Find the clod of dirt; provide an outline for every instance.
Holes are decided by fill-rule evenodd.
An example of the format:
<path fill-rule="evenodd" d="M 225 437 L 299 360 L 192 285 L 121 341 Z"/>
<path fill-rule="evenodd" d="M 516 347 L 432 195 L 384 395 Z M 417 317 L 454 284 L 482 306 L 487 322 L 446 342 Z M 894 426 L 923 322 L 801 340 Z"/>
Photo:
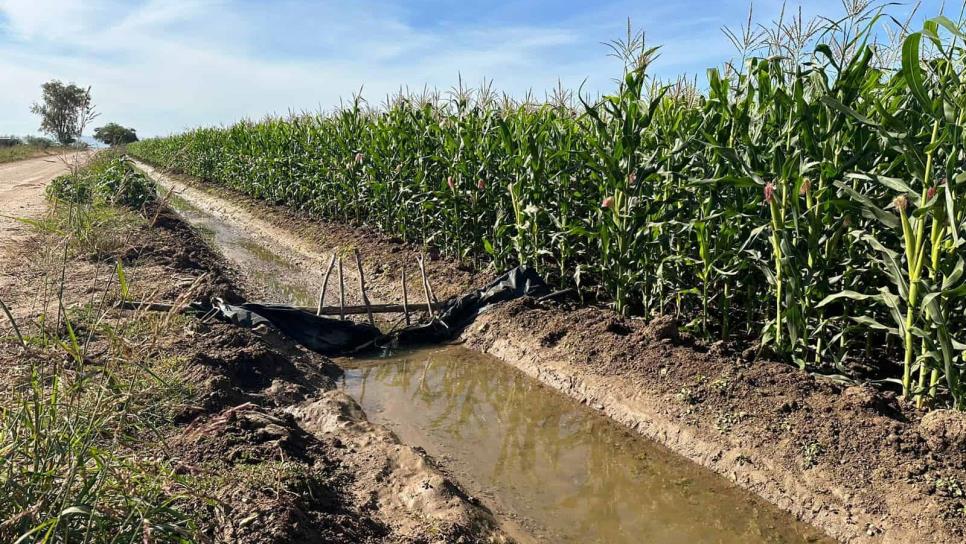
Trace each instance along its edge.
<path fill-rule="evenodd" d="M 231 463 L 241 462 L 252 463 L 286 459 L 308 459 L 310 448 L 319 448 L 314 439 L 297 425 L 291 415 L 284 412 L 274 412 L 247 402 L 229 409 L 217 415 L 194 423 L 185 430 L 180 441 L 184 449 L 184 462 L 199 463 L 216 459 Z"/>
<path fill-rule="evenodd" d="M 567 334 L 567 330 L 554 330 L 544 335 L 540 338 L 540 342 L 541 346 L 546 347 L 552 347 L 558 344 L 563 337 Z"/>
<path fill-rule="evenodd" d="M 647 326 L 645 332 L 647 337 L 655 341 L 669 340 L 673 342 L 679 340 L 679 326 L 677 320 L 670 316 L 661 315 L 654 318 Z"/>
<path fill-rule="evenodd" d="M 919 432 L 926 442 L 930 450 L 937 453 L 950 452 L 966 453 L 966 414 L 949 410 L 933 410 L 924 416 L 919 425 Z"/>
<path fill-rule="evenodd" d="M 890 392 L 881 392 L 867 385 L 847 387 L 842 394 L 842 399 L 846 407 L 886 416 L 895 419 L 903 419 L 900 409 L 894 395 Z"/>

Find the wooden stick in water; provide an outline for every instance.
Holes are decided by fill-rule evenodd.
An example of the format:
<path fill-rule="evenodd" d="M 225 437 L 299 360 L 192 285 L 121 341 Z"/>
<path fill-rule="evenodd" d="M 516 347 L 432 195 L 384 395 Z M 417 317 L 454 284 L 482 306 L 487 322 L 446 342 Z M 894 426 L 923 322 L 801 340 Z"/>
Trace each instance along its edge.
<path fill-rule="evenodd" d="M 362 295 L 363 303 L 366 308 L 370 325 L 375 326 L 373 315 L 368 297 L 366 292 L 366 288 L 363 268 L 359 251 L 355 248 L 354 253 L 358 271 L 360 291 Z"/>
<path fill-rule="evenodd" d="M 431 319 L 436 316 L 435 315 L 433 308 L 429 286 L 424 264 L 423 256 L 417 257 L 417 262 L 421 273 L 425 297 L 429 315 Z"/>
<path fill-rule="evenodd" d="M 340 319 L 345 319 L 345 288 L 343 270 L 343 264 L 342 259 L 343 258 L 339 257 L 338 262 L 338 272 L 340 287 Z"/>
<path fill-rule="evenodd" d="M 324 305 L 324 301 L 328 283 L 330 278 L 331 273 L 335 264 L 336 259 L 336 255 L 334 252 L 333 254 L 325 274 L 323 282 L 318 301 L 317 315 L 321 315 L 321 310 Z"/>
<path fill-rule="evenodd" d="M 411 326 L 411 321 L 408 306 L 408 297 L 407 278 L 407 274 L 405 265 L 402 270 L 402 281 L 403 303 L 403 310 L 405 317 L 406 326 Z"/>

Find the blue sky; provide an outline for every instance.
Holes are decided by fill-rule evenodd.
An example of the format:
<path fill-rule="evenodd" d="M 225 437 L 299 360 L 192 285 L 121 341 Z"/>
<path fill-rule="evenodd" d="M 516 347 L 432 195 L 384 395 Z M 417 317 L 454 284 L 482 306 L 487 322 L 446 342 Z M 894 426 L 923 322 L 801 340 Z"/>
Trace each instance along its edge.
<path fill-rule="evenodd" d="M 519 96 L 531 89 L 539 96 L 557 85 L 605 92 L 620 69 L 601 43 L 622 36 L 628 18 L 647 33 L 648 43 L 663 46 L 654 71 L 667 78 L 682 73 L 703 74 L 705 69 L 728 60 L 734 51 L 721 31 L 721 26 L 738 26 L 746 20 L 748 0 L 530 1 L 443 2 L 434 0 L 330 2 L 230 0 L 183 1 L 179 0 L 0 0 L 0 134 L 33 134 L 39 122 L 28 110 L 44 81 L 54 78 L 91 86 L 101 116 L 95 124 L 112 121 L 135 127 L 142 136 L 165 134 L 201 125 L 213 125 L 293 111 L 330 109 L 362 87 L 364 96 L 375 103 L 402 86 L 452 88 L 460 77 L 473 86 L 490 77 L 496 89 Z M 810 0 L 803 4 L 806 14 L 841 15 L 841 0 Z M 753 4 L 757 21 L 766 22 L 779 14 L 782 0 L 760 0 Z M 921 14 L 938 14 L 941 0 L 923 0 Z M 962 0 L 953 0 L 946 5 L 957 13 Z"/>

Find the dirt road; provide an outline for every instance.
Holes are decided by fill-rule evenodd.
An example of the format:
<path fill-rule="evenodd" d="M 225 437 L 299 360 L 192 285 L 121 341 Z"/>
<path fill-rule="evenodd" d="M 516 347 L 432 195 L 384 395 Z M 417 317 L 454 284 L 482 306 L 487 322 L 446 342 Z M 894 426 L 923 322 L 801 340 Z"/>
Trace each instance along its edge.
<path fill-rule="evenodd" d="M 87 160 L 90 155 L 86 152 L 69 155 L 45 157 L 3 164 L 0 164 L 0 269 L 6 268 L 7 249 L 30 234 L 30 227 L 16 219 L 21 218 L 35 219 L 41 215 L 45 209 L 44 189 L 47 183 L 56 177 L 69 171 L 71 166 Z"/>

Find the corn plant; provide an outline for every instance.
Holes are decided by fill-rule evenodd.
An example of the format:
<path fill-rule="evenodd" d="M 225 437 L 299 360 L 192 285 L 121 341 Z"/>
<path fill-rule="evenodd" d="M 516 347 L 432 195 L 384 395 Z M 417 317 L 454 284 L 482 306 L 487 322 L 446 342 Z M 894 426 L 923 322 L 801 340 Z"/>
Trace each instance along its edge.
<path fill-rule="evenodd" d="M 741 58 L 708 72 L 706 90 L 690 80 L 660 81 L 649 73 L 660 52 L 635 32 L 610 45 L 625 66 L 613 92 L 597 98 L 558 89 L 546 103 L 500 97 L 486 84 L 474 91 L 461 84 L 449 93 L 398 94 L 375 109 L 359 97 L 332 113 L 267 119 L 137 142 L 129 151 L 151 163 L 315 214 L 322 219 L 367 225 L 478 265 L 528 263 L 558 284 L 575 287 L 585 299 L 610 304 L 621 314 L 674 314 L 699 337 L 754 342 L 778 357 L 818 371 L 849 373 L 858 362 L 876 379 L 895 383 L 909 400 L 962 406 L 963 345 L 957 337 L 964 325 L 963 242 L 966 93 L 962 19 L 933 18 L 918 33 L 866 2 L 856 0 L 842 17 L 806 21 L 799 12 L 759 31 L 750 18 L 743 31 L 730 33 Z M 900 46 L 894 54 L 880 40 L 882 25 Z"/>

